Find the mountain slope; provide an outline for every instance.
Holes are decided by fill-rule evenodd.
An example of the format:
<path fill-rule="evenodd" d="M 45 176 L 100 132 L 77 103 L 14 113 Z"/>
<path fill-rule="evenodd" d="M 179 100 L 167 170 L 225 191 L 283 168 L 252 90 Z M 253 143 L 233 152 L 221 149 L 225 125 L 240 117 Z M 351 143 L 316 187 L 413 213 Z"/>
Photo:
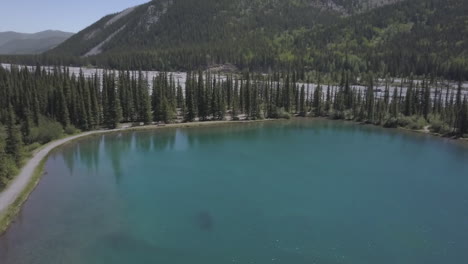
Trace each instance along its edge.
<path fill-rule="evenodd" d="M 50 30 L 31 34 L 24 33 L 10 32 L 0 32 L 0 54 L 36 54 L 41 53 L 55 47 L 70 37 L 73 33 L 64 32 L 60 31 L 55 31 Z"/>
<path fill-rule="evenodd" d="M 106 52 L 118 51 L 129 46 L 139 50 L 144 49 L 152 49 L 177 45 L 190 45 L 215 42 L 223 39 L 227 41 L 235 41 L 247 32 L 258 29 L 270 36 L 282 31 L 296 29 L 302 27 L 311 27 L 319 22 L 327 24 L 337 17 L 369 8 L 391 3 L 399 0 L 298 0 L 291 1 L 277 0 L 201 0 L 197 1 L 189 0 L 158 0 L 142 5 L 133 7 L 116 14 L 106 16 L 96 23 L 80 32 L 52 52 L 54 53 L 81 56 L 89 56 L 96 55 Z"/>
<path fill-rule="evenodd" d="M 309 51 L 303 64 L 311 64 L 312 60 L 316 62 L 316 67 L 325 71 L 330 71 L 334 67 L 340 68 L 345 67 L 354 72 L 369 70 L 384 72 L 396 75 L 413 73 L 419 75 L 443 76 L 453 79 L 468 79 L 468 74 L 468 14 L 468 1 L 450 0 L 411 0 L 380 8 L 360 15 L 347 18 L 322 29 L 313 29 L 303 33 L 299 33 L 294 36 L 295 42 L 282 46 L 283 52 L 298 48 Z"/>
<path fill-rule="evenodd" d="M 233 63 L 240 69 L 267 70 L 272 69 L 308 71 L 318 69 L 325 72 L 338 72 L 344 69 L 357 73 L 371 71 L 392 75 L 427 74 L 454 77 L 468 74 L 468 43 L 465 37 L 468 33 L 468 1 L 450 0 L 218 0 L 157 0 L 107 16 L 72 37 L 45 55 L 38 58 L 42 63 L 55 64 L 94 65 L 104 67 L 131 69 L 190 70 L 208 67 L 218 64 Z"/>

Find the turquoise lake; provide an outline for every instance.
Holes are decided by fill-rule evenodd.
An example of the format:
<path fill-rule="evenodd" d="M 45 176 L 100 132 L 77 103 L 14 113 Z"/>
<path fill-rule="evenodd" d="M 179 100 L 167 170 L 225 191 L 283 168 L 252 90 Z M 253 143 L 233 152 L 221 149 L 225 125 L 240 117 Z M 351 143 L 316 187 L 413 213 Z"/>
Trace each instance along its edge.
<path fill-rule="evenodd" d="M 52 154 L 46 163 L 44 176 L 12 226 L 0 239 L 0 264 L 109 263 L 214 264 L 232 263 L 345 264 L 415 264 L 468 263 L 468 148 L 465 144 L 431 136 L 342 122 L 319 120 L 292 120 L 285 121 L 188 128 L 168 128 L 156 130 L 99 135 L 79 140 L 61 147 Z"/>

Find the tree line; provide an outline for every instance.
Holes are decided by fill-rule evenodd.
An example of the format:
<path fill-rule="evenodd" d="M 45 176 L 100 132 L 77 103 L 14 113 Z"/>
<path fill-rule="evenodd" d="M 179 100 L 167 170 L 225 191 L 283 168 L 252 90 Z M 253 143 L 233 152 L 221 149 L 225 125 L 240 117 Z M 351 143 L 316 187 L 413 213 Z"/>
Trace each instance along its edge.
<path fill-rule="evenodd" d="M 316 72 L 307 75 L 302 72 L 278 72 L 267 75 L 248 72 L 224 76 L 208 72 L 188 72 L 184 84 L 174 78 L 171 73 L 162 72 L 151 80 L 142 72 L 116 71 L 104 71 L 102 75 L 85 76 L 82 72 L 77 75 L 70 73 L 67 68 L 57 67 L 51 70 L 37 66 L 33 71 L 25 67 L 0 68 L 0 158 L 0 187 L 6 185 L 16 172 L 31 149 L 64 135 L 101 128 L 117 128 L 121 122 L 143 124 L 223 120 L 249 120 L 314 116 L 358 121 L 388 127 L 407 127 L 411 129 L 429 129 L 433 132 L 448 136 L 463 137 L 468 133 L 468 102 L 460 81 L 456 90 L 429 77 L 417 80 L 411 75 L 401 81 L 399 85 L 394 84 L 386 77 L 383 90 L 375 85 L 380 81 L 372 71 L 357 77 L 350 70 L 329 76 Z M 353 86 L 358 80 L 365 88 Z"/>

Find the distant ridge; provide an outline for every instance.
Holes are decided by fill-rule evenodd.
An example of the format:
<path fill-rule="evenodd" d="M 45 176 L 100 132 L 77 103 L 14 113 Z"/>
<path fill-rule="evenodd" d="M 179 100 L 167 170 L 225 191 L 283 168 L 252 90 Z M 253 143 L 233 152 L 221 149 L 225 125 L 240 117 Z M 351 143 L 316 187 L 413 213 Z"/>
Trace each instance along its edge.
<path fill-rule="evenodd" d="M 11 31 L 5 32 L 0 32 L 0 54 L 9 54 L 13 55 L 18 54 L 38 54 L 46 51 L 51 49 L 55 47 L 73 35 L 73 33 L 65 32 L 54 30 L 47 30 L 42 32 L 34 33 L 20 33 Z"/>

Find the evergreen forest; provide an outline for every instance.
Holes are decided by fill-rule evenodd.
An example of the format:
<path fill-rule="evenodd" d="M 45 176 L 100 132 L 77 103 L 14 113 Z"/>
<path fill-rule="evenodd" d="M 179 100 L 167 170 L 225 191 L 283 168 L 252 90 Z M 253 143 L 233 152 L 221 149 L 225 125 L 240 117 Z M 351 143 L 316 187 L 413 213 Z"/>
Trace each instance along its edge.
<path fill-rule="evenodd" d="M 27 67 L 0 68 L 0 105 L 5 106 L 0 109 L 0 186 L 5 187 L 34 149 L 52 140 L 83 131 L 118 128 L 123 122 L 135 125 L 165 124 L 197 121 L 283 119 L 294 117 L 324 117 L 332 119 L 350 120 L 392 128 L 400 127 L 416 130 L 429 130 L 436 134 L 453 137 L 466 137 L 468 133 L 468 99 L 460 80 L 454 89 L 449 83 L 433 77 L 416 78 L 410 75 L 398 81 L 388 77 L 380 79 L 374 72 L 367 72 L 358 78 L 349 69 L 338 74 L 308 73 L 289 71 L 264 74 L 249 72 L 222 75 L 205 71 L 188 72 L 185 83 L 181 83 L 170 73 L 162 72 L 150 81 L 144 71 L 106 71 L 101 75 L 97 74 L 87 77 L 83 74 L 70 74 L 68 68 L 56 67 L 51 70 L 38 65 L 32 70 Z M 357 81 L 363 86 L 354 86 Z"/>

